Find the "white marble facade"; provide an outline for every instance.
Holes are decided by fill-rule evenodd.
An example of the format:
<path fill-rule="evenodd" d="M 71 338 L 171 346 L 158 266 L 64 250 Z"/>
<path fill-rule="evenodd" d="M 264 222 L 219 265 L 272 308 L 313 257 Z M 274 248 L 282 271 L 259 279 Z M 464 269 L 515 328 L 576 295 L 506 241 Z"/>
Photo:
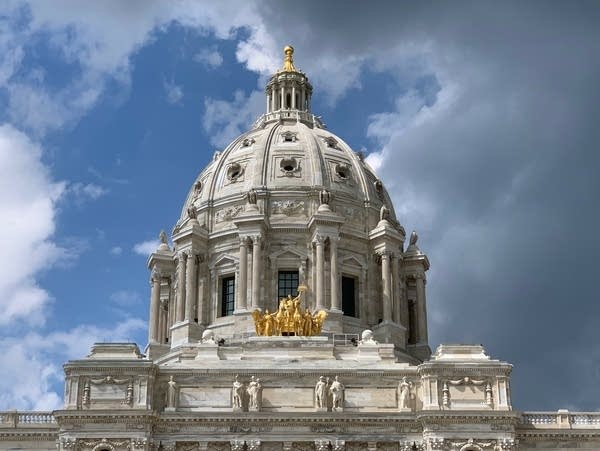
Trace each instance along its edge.
<path fill-rule="evenodd" d="M 306 450 L 489 451 L 543 449 L 600 450 L 600 413 L 543 412 L 527 413 L 513 411 L 510 384 L 511 364 L 488 357 L 481 346 L 442 345 L 431 355 L 427 334 L 426 281 L 429 259 L 420 249 L 414 232 L 407 238 L 383 184 L 359 154 L 331 132 L 310 111 L 311 86 L 306 75 L 294 68 L 291 48 L 286 48 L 284 67 L 270 78 L 266 88 L 266 112 L 251 128 L 216 155 L 194 181 L 172 233 L 172 247 L 162 232 L 160 247 L 149 257 L 150 287 L 148 342 L 144 355 L 133 343 L 96 344 L 87 358 L 65 363 L 65 408 L 54 412 L 0 412 L 0 449 L 103 451 L 130 450 L 222 450 L 301 451 Z M 275 311 L 280 295 L 294 293 L 298 285 L 305 285 L 304 307 L 329 313 L 321 336 L 256 336 L 251 314 L 254 309 Z"/>

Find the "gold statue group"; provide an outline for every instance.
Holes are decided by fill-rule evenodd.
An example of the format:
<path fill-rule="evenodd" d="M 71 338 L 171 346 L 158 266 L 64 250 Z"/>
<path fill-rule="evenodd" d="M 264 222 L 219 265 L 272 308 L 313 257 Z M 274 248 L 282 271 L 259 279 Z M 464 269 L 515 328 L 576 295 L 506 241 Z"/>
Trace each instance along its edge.
<path fill-rule="evenodd" d="M 324 322 L 327 316 L 327 312 L 321 310 L 312 314 L 308 309 L 304 309 L 300 306 L 302 294 L 306 288 L 300 286 L 298 295 L 294 298 L 290 295 L 286 298 L 282 298 L 279 303 L 279 307 L 276 312 L 270 313 L 268 308 L 263 315 L 258 309 L 253 311 L 253 316 L 257 335 L 262 336 L 278 336 L 282 335 L 287 336 L 315 336 L 320 334 Z"/>

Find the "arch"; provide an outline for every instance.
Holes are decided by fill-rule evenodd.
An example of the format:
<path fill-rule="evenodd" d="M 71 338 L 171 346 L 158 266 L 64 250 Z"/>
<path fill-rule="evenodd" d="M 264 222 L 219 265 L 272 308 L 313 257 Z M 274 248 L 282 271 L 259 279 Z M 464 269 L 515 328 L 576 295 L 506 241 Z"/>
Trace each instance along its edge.
<path fill-rule="evenodd" d="M 482 448 L 478 445 L 471 443 L 467 444 L 466 444 L 460 448 L 460 451 L 482 451 Z"/>

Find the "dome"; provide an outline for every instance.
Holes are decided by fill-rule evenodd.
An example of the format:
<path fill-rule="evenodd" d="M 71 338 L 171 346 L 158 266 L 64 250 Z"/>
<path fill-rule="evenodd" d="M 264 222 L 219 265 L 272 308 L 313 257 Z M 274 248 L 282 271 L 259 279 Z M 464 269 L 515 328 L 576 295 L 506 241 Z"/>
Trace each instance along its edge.
<path fill-rule="evenodd" d="M 354 151 L 344 140 L 327 130 L 323 122 L 310 109 L 312 88 L 307 76 L 294 66 L 292 46 L 284 49 L 284 66 L 272 76 L 265 87 L 266 110 L 247 132 L 234 139 L 224 150 L 216 152 L 209 163 L 194 180 L 173 231 L 173 249 L 168 248 L 165 237 L 161 236 L 162 248 L 151 256 L 148 263 L 153 275 L 149 342 L 172 348 L 201 341 L 205 331 L 228 341 L 254 334 L 264 335 L 259 322 L 278 312 L 278 333 L 282 333 L 283 302 L 302 302 L 302 311 L 319 324 L 317 333 L 351 335 L 358 341 L 363 330 L 372 330 L 376 340 L 391 344 L 409 361 L 429 355 L 426 320 L 424 273 L 430 267 L 426 255 L 416 247 L 416 237 L 409 253 L 404 249 L 405 231 L 396 218 L 391 200 L 381 181 L 359 153 Z M 285 329 L 286 334 L 313 334 L 312 326 L 307 328 Z"/>
<path fill-rule="evenodd" d="M 355 225 L 367 232 L 377 224 L 382 206 L 389 210 L 388 220 L 399 228 L 390 198 L 380 179 L 364 160 L 362 152 L 353 151 L 346 142 L 325 128 L 321 120 L 309 112 L 307 106 L 303 109 L 295 105 L 280 110 L 279 105 L 271 106 L 273 93 L 277 92 L 277 100 L 288 95 L 277 84 L 289 83 L 295 99 L 307 94 L 305 105 L 309 104 L 311 88 L 305 75 L 298 71 L 290 72 L 281 71 L 275 74 L 267 86 L 267 112 L 258 119 L 250 130 L 236 138 L 222 151 L 215 152 L 212 160 L 196 178 L 187 196 L 177 227 L 184 226 L 192 210 L 202 226 L 210 232 L 233 226 L 232 219 L 242 212 L 248 191 L 255 191 L 261 209 L 276 224 L 278 215 L 295 216 L 299 222 L 303 217 L 307 221 L 319 206 L 319 193 L 325 189 L 330 195 L 332 209 L 350 221 L 357 219 Z"/>

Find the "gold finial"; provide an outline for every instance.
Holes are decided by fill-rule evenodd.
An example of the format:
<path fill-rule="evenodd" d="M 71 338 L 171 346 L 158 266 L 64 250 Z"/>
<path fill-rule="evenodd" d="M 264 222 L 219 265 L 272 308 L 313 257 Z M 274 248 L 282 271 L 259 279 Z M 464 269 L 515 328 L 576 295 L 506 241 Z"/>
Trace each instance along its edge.
<path fill-rule="evenodd" d="M 284 62 L 283 71 L 286 72 L 298 72 L 294 65 L 293 60 L 293 56 L 294 48 L 289 45 L 284 48 Z"/>

